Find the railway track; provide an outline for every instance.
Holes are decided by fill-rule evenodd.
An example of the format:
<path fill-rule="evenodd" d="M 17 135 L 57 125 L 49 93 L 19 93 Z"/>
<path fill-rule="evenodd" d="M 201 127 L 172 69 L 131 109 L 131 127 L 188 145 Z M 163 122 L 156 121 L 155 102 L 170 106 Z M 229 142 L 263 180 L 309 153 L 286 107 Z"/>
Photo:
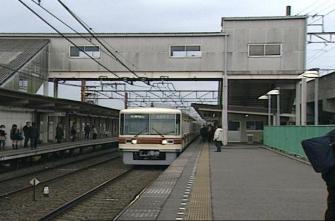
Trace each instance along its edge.
<path fill-rule="evenodd" d="M 131 167 L 123 164 L 119 158 L 107 162 L 91 167 L 54 180 L 48 183 L 50 193 L 48 197 L 44 197 L 42 193 L 43 186 L 38 185 L 36 189 L 37 194 L 36 201 L 32 201 L 32 190 L 21 191 L 6 197 L 0 198 L 0 220 L 38 220 L 43 219 L 48 220 L 47 216 L 51 213 L 59 214 L 61 212 L 54 212 L 63 207 L 69 208 L 64 212 L 60 218 L 69 215 L 74 220 L 84 219 L 83 215 L 93 220 L 100 219 L 99 216 L 112 217 L 118 214 L 144 187 L 158 176 L 163 170 L 153 170 L 141 169 L 131 170 Z M 100 211 L 110 211 L 113 213 L 104 214 Z M 101 207 L 109 207 L 106 209 L 101 209 Z M 107 202 L 106 204 L 101 202 Z"/>
<path fill-rule="evenodd" d="M 108 185 L 109 185 L 114 181 L 121 178 L 121 177 L 126 176 L 124 175 L 128 173 L 133 169 L 130 169 L 122 173 L 117 176 L 110 179 L 95 187 L 83 194 L 69 201 L 57 208 L 53 210 L 49 213 L 39 219 L 40 221 L 44 221 L 51 220 L 55 218 L 61 214 L 71 209 L 75 206 L 89 197 L 93 195 L 100 190 Z"/>
<path fill-rule="evenodd" d="M 81 170 L 89 169 L 90 168 L 106 162 L 116 158 L 120 157 L 118 152 L 115 151 L 110 153 L 106 153 L 102 156 L 99 155 L 88 159 L 82 159 L 78 161 L 68 163 L 51 168 L 45 168 L 37 172 L 25 174 L 26 175 L 20 175 L 17 177 L 10 178 L 0 182 L 0 198 L 4 197 L 8 197 L 13 194 L 20 193 L 18 192 L 26 191 L 33 188 L 29 183 L 30 179 L 36 178 L 40 181 L 40 185 L 46 184 L 54 180 L 59 179 L 65 176 L 68 176 Z"/>
<path fill-rule="evenodd" d="M 93 220 L 113 220 L 133 199 L 154 180 L 155 180 L 162 171 L 162 169 L 145 169 L 131 169 L 117 177 L 94 188 L 89 192 L 77 200 L 65 204 L 61 207 L 42 218 L 40 220 Z"/>
<path fill-rule="evenodd" d="M 47 183 L 50 193 L 47 198 L 42 194 L 43 190 L 43 185 L 38 185 L 36 188 L 36 201 L 33 200 L 33 192 L 31 188 L 24 191 L 20 191 L 12 194 L 7 197 L 0 198 L 0 220 L 37 220 L 42 217 L 50 211 L 88 191 L 92 188 L 100 184 L 113 177 L 117 176 L 121 173 L 129 169 L 129 167 L 124 165 L 118 157 L 116 159 L 108 161 L 104 163 L 78 171 L 67 176 L 64 176 Z"/>

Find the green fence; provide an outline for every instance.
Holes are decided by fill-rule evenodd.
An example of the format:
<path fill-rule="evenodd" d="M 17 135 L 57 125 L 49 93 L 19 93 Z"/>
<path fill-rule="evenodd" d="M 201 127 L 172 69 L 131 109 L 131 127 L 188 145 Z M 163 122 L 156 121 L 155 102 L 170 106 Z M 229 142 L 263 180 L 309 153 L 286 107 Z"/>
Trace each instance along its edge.
<path fill-rule="evenodd" d="M 335 129 L 335 125 L 329 125 L 325 126 L 275 126 L 265 127 L 263 137 L 263 141 L 265 145 L 275 148 L 288 153 L 301 156 L 306 157 L 301 145 L 301 141 L 309 138 L 316 137 L 324 135 L 331 130 Z"/>

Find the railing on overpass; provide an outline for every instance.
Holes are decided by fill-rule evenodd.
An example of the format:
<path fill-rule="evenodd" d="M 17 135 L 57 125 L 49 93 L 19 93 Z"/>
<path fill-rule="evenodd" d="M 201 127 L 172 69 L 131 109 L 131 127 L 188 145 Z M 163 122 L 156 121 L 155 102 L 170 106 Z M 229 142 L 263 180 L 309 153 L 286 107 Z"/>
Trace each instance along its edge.
<path fill-rule="evenodd" d="M 306 156 L 302 148 L 301 143 L 302 140 L 314 137 L 322 136 L 331 130 L 335 129 L 335 125 L 326 125 L 324 126 L 272 126 L 264 128 L 263 139 L 264 144 L 268 146 L 285 152 L 289 154 L 300 156 L 306 158 Z"/>

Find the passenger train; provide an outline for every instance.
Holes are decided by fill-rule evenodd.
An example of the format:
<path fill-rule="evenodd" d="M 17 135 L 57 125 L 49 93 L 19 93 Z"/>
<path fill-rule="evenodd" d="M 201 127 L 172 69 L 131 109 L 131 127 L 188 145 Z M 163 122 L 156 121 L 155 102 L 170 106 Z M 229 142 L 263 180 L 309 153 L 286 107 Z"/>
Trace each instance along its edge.
<path fill-rule="evenodd" d="M 123 155 L 123 161 L 125 164 L 140 165 L 170 165 L 178 156 L 199 134 L 200 125 L 190 116 L 177 109 L 159 108 L 152 107 L 150 108 L 139 108 L 120 110 L 119 141 L 119 148 Z"/>

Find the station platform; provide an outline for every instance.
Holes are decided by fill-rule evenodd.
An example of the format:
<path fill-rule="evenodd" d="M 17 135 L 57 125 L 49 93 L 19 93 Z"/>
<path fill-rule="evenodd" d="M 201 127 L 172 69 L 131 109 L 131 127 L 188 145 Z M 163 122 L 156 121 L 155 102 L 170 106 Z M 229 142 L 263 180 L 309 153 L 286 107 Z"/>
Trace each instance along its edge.
<path fill-rule="evenodd" d="M 61 151 L 74 149 L 84 147 L 97 145 L 101 145 L 118 142 L 116 138 L 101 138 L 103 139 L 88 140 L 84 140 L 72 142 L 66 142 L 58 143 L 46 144 L 38 145 L 37 149 L 25 148 L 22 147 L 18 149 L 12 149 L 8 150 L 0 151 L 0 162 L 3 161 L 16 159 L 34 156 L 50 153 Z"/>
<path fill-rule="evenodd" d="M 138 198 L 116 218 L 120 220 L 320 220 L 324 219 L 324 212 L 326 208 L 327 193 L 325 184 L 322 180 L 320 174 L 315 173 L 310 165 L 266 149 L 259 145 L 233 144 L 224 147 L 221 152 L 215 152 L 215 144 L 202 143 L 196 140 L 152 184 L 140 194 Z"/>

